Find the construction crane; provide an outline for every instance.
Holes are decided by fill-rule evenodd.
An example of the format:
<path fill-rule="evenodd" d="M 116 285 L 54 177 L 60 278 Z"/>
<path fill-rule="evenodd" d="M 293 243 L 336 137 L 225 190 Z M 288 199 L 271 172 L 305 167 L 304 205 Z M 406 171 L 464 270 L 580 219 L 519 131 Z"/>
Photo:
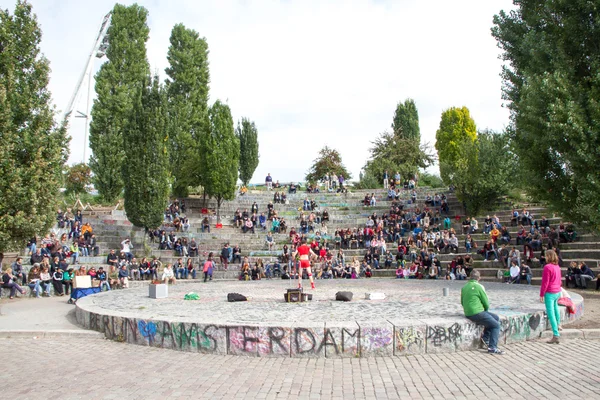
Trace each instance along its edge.
<path fill-rule="evenodd" d="M 87 162 L 86 156 L 88 135 L 90 119 L 90 104 L 93 85 L 92 86 L 94 60 L 103 58 L 108 47 L 108 31 L 111 19 L 111 11 L 104 16 L 85 67 L 78 81 L 65 112 L 64 118 L 67 122 L 72 118 L 85 118 L 83 157 L 83 163 Z M 77 110 L 80 98 L 84 88 L 83 81 L 88 78 L 88 87 L 87 100 L 85 112 Z"/>

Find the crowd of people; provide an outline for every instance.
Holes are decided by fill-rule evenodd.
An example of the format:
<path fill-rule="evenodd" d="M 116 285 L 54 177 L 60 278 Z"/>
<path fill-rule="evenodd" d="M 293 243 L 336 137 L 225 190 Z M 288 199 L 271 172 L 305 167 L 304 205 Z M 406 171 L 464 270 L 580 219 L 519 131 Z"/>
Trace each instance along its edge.
<path fill-rule="evenodd" d="M 547 251 L 553 251 L 561 264 L 560 244 L 575 241 L 578 234 L 573 224 L 562 223 L 552 226 L 546 217 L 536 218 L 528 209 L 512 210 L 509 225 L 518 229 L 512 232 L 496 215 L 484 217 L 481 222 L 471 217 L 450 219 L 447 198 L 443 193 L 427 194 L 419 200 L 409 180 L 406 186 L 398 185 L 395 178 L 387 187 L 389 210 L 381 215 L 374 212 L 365 221 L 364 226 L 341 228 L 329 231 L 329 210 L 321 210 L 315 199 L 305 198 L 299 211 L 295 227 L 289 228 L 289 241 L 280 249 L 275 239 L 275 233 L 288 233 L 288 222 L 277 214 L 275 204 L 287 204 L 285 191 L 275 191 L 264 213 L 255 201 L 249 209 L 235 210 L 234 226 L 244 232 L 264 232 L 265 251 L 282 252 L 278 258 L 266 261 L 257 258 L 251 263 L 243 256 L 239 246 L 224 245 L 218 257 L 224 270 L 231 262 L 240 264 L 240 279 L 249 280 L 280 277 L 293 279 L 303 274 L 298 262 L 292 256 L 302 243 L 306 243 L 317 258 L 311 262 L 317 279 L 354 279 L 371 277 L 376 269 L 394 269 L 396 279 L 467 279 L 473 268 L 474 258 L 480 255 L 484 261 L 500 262 L 503 280 L 508 284 L 532 283 L 534 264 L 544 265 Z M 129 237 L 122 241 L 120 251 L 113 250 L 107 255 L 106 286 L 123 286 L 128 280 L 164 280 L 165 270 L 168 281 L 195 279 L 201 271 L 209 280 L 216 265 L 211 256 L 210 275 L 205 272 L 206 253 L 200 254 L 198 241 L 179 234 L 190 228 L 185 214 L 185 200 L 175 200 L 165 208 L 165 224 L 171 224 L 175 229 L 162 228 L 150 232 L 150 239 L 162 250 L 173 250 L 179 259 L 171 265 L 163 266 L 157 258 L 136 260 Z M 45 267 L 52 279 L 39 282 L 69 281 L 69 272 L 77 263 L 80 256 L 97 255 L 100 251 L 90 223 L 83 224 L 82 212 L 57 212 L 57 224 L 68 232 L 58 237 L 52 232 L 42 239 L 32 238 L 28 244 L 31 265 L 37 266 L 36 273 L 43 274 Z M 15 263 L 2 283 L 13 295 L 40 278 L 25 276 L 21 264 Z M 584 289 L 597 275 L 583 262 L 570 264 L 567 274 L 567 283 Z M 328 176 L 324 183 L 328 190 L 344 185 L 338 177 Z M 363 205 L 373 206 L 377 204 L 377 197 L 374 191 L 365 195 Z M 346 259 L 345 250 L 361 249 L 361 255 Z M 210 223 L 207 215 L 201 223 L 202 231 L 210 230 Z M 440 262 L 441 254 L 453 254 L 452 261 Z M 40 294 L 47 293 L 48 285 L 40 283 L 32 288 L 42 287 Z M 475 234 L 488 237 L 483 243 L 474 239 Z M 465 238 L 460 243 L 455 226 Z M 282 187 L 271 181 L 270 190 Z M 85 272 L 93 274 L 98 272 L 91 269 Z M 63 274 L 53 278 L 57 271 Z"/>

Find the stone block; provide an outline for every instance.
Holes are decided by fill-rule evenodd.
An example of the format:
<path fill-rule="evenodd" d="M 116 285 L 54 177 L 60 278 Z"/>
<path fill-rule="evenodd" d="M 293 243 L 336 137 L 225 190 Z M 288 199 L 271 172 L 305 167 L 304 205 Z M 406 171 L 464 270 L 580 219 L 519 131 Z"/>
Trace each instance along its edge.
<path fill-rule="evenodd" d="M 198 352 L 202 353 L 223 355 L 227 354 L 228 350 L 227 327 L 221 325 L 211 324 L 198 324 L 197 339 Z"/>
<path fill-rule="evenodd" d="M 229 343 L 228 354 L 235 355 L 258 356 L 259 330 L 259 326 L 230 326 L 227 328 L 228 332 L 228 339 Z"/>
<path fill-rule="evenodd" d="M 325 338 L 324 335 L 324 324 L 316 324 L 310 325 L 304 324 L 301 326 L 294 326 L 292 331 L 291 344 L 291 357 L 325 357 L 325 349 L 323 343 Z"/>
<path fill-rule="evenodd" d="M 358 324 L 360 328 L 360 339 L 361 345 L 360 356 L 363 357 L 386 356 L 390 356 L 394 354 L 394 326 L 387 321 L 379 321 L 364 323 L 359 321 Z"/>
<path fill-rule="evenodd" d="M 258 357 L 291 357 L 292 335 L 293 329 L 289 326 L 270 326 L 268 327 L 260 327 L 258 333 Z"/>
<path fill-rule="evenodd" d="M 360 357 L 360 341 L 361 339 L 360 328 L 358 324 L 351 322 L 334 322 L 330 323 L 326 323 L 325 326 L 324 340 L 322 344 L 325 350 L 325 356 L 329 358 L 344 357 L 344 358 L 349 357 L 349 358 Z"/>
<path fill-rule="evenodd" d="M 600 338 L 600 329 L 584 329 L 583 332 L 585 339 L 596 339 Z"/>
<path fill-rule="evenodd" d="M 448 319 L 440 318 L 423 321 L 427 324 L 426 337 L 426 349 L 427 353 L 442 353 L 466 350 L 474 349 L 478 348 L 481 335 L 483 331 L 483 327 L 477 325 L 465 318 Z"/>
<path fill-rule="evenodd" d="M 426 353 L 426 336 L 427 328 L 425 324 L 415 324 L 414 321 L 391 321 L 394 327 L 394 355 L 398 356 L 403 355 L 409 355 L 422 354 Z"/>
<path fill-rule="evenodd" d="M 501 333 L 504 338 L 504 343 L 508 344 L 540 337 L 541 332 L 545 329 L 545 313 L 541 312 L 537 312 L 533 313 L 517 314 L 505 316 L 501 317 Z"/>

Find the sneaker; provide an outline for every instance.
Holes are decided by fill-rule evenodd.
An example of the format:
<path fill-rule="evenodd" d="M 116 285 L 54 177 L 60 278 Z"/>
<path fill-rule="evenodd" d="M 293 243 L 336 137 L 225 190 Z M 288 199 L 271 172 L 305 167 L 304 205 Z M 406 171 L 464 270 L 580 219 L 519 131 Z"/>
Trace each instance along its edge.
<path fill-rule="evenodd" d="M 494 259 L 494 262 L 498 262 L 498 259 Z"/>
<path fill-rule="evenodd" d="M 492 348 L 488 348 L 488 353 L 491 354 L 497 355 L 501 355 L 505 354 L 505 352 L 497 348 L 493 349 Z"/>
<path fill-rule="evenodd" d="M 488 262 L 491 260 L 485 259 L 484 258 L 484 262 Z"/>

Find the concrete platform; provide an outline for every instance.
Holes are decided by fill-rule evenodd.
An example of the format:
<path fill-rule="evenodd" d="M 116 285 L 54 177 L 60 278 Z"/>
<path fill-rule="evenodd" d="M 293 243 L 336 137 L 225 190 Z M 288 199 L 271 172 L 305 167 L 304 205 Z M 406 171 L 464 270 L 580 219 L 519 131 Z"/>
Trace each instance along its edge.
<path fill-rule="evenodd" d="M 147 287 L 101 293 L 77 300 L 76 321 L 85 328 L 101 332 L 109 339 L 142 345 L 205 353 L 273 357 L 368 357 L 450 352 L 477 349 L 482 329 L 464 318 L 460 301 L 460 292 L 463 282 L 442 281 L 346 280 L 318 281 L 312 303 L 284 303 L 283 294 L 291 283 L 282 280 L 239 282 L 182 283 L 169 287 L 169 299 L 150 300 Z M 501 344 L 539 338 L 547 325 L 544 307 L 539 301 L 539 288 L 531 287 L 485 283 L 493 311 L 502 317 Z M 334 301 L 336 291 L 347 290 L 354 292 L 354 301 L 346 303 Z M 569 317 L 565 323 L 583 316 L 583 298 L 572 293 L 577 313 Z M 237 292 L 250 297 L 248 302 L 228 303 L 225 296 L 230 292 Z M 365 293 L 382 292 L 386 294 L 385 300 L 365 300 Z M 199 301 L 183 301 L 184 295 L 192 290 L 200 295 Z M 441 296 L 444 288 L 449 288 L 449 297 Z"/>

